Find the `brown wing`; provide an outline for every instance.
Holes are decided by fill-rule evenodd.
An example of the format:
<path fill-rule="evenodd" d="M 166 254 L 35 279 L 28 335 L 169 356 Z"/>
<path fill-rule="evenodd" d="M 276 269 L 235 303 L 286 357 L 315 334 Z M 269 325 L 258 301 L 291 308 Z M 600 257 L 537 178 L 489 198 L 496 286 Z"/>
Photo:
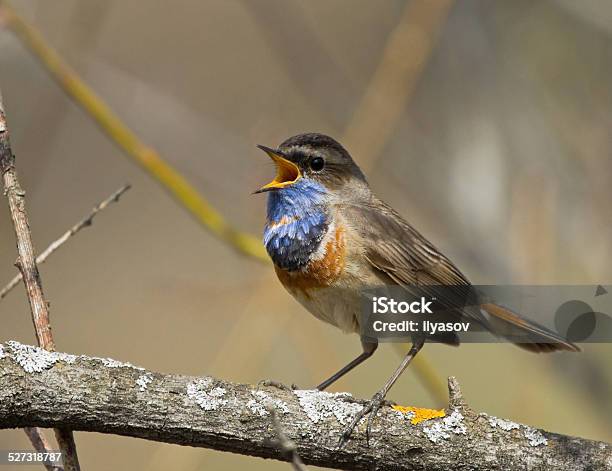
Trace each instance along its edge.
<path fill-rule="evenodd" d="M 464 307 L 464 302 L 471 293 L 471 285 L 469 281 L 450 260 L 388 205 L 373 198 L 370 204 L 343 208 L 368 243 L 364 254 L 374 268 L 384 273 L 396 284 L 407 287 L 420 286 L 422 291 L 427 291 L 427 286 L 449 285 L 455 287 L 450 290 L 432 290 L 441 305 L 452 315 L 469 318 L 484 326 L 494 333 L 499 330 L 499 323 L 503 324 L 505 329 L 523 329 L 542 339 L 542 343 L 534 343 L 516 344 L 524 348 L 535 352 L 545 351 L 564 350 L 579 351 L 577 347 L 550 330 L 503 307 L 489 304 L 483 306 L 486 316 L 479 306 Z"/>
<path fill-rule="evenodd" d="M 450 260 L 443 255 L 440 251 L 390 207 L 384 203 L 377 201 L 376 206 L 359 207 L 359 213 L 368 222 L 361 226 L 368 241 L 374 241 L 368 248 L 366 255 L 372 265 L 385 272 L 399 284 L 404 285 L 471 285 L 468 280 Z"/>
<path fill-rule="evenodd" d="M 435 289 L 439 285 L 464 286 L 468 291 L 471 286 L 466 277 L 434 246 L 387 205 L 374 199 L 371 205 L 345 207 L 343 212 L 356 227 L 367 242 L 365 249 L 365 255 L 371 266 L 384 274 L 391 284 L 395 284 L 405 287 L 409 292 L 412 287 L 419 286 L 419 293 L 426 293 L 437 299 L 437 309 L 448 310 L 449 320 L 455 320 L 468 314 L 461 309 L 462 303 L 456 299 L 448 299 L 448 295 L 456 291 Z M 459 340 L 455 333 L 449 333 L 437 339 L 442 342 L 458 346 Z M 482 324 L 486 324 L 484 317 L 476 310 L 468 317 Z M 431 294 L 427 291 L 431 285 Z"/>

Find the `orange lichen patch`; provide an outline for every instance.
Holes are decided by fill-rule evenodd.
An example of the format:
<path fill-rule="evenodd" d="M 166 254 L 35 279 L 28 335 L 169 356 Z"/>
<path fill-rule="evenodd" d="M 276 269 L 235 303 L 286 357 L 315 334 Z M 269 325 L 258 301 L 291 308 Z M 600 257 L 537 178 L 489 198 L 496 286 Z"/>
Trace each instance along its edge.
<path fill-rule="evenodd" d="M 445 416 L 445 412 L 443 409 L 441 410 L 411 407 L 413 406 L 403 406 L 393 405 L 393 409 L 402 413 L 412 413 L 414 414 L 410 421 L 414 425 L 424 421 Z"/>
<path fill-rule="evenodd" d="M 325 248 L 324 256 L 320 259 L 310 262 L 305 270 L 291 272 L 275 267 L 277 275 L 282 284 L 291 292 L 300 291 L 309 298 L 308 290 L 315 288 L 323 288 L 331 286 L 333 282 L 339 278 L 345 266 L 345 232 L 344 227 L 340 226 L 336 230 L 334 238 L 328 241 Z"/>

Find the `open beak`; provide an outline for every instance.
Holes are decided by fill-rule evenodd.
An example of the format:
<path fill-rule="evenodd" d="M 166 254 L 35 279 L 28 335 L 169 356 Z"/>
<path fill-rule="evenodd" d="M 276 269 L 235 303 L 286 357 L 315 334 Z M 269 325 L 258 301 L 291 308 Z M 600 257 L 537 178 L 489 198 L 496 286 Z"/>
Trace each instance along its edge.
<path fill-rule="evenodd" d="M 272 159 L 276 166 L 277 173 L 273 181 L 265 185 L 253 193 L 260 193 L 277 189 L 283 188 L 296 182 L 301 177 L 301 173 L 297 165 L 285 158 L 280 151 L 261 145 L 257 145 L 257 147 L 267 153 L 270 158 Z"/>

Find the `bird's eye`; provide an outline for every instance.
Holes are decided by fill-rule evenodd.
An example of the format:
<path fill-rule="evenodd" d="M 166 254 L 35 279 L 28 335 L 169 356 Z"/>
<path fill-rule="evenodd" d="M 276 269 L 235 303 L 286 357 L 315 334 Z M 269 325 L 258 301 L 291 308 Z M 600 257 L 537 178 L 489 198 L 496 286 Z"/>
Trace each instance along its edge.
<path fill-rule="evenodd" d="M 313 171 L 319 171 L 323 169 L 325 164 L 324 158 L 320 157 L 314 157 L 310 162 L 310 166 Z"/>

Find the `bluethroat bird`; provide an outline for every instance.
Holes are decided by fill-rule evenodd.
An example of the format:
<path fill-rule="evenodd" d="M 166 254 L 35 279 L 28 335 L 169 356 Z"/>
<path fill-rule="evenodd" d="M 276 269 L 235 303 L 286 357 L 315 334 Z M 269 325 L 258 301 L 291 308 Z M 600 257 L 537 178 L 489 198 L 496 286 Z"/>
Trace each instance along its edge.
<path fill-rule="evenodd" d="M 470 286 L 470 282 L 452 262 L 395 211 L 373 194 L 363 173 L 342 145 L 332 138 L 318 133 L 308 133 L 292 136 L 275 149 L 258 145 L 274 162 L 277 171 L 275 179 L 255 192 L 268 192 L 267 219 L 263 241 L 280 281 L 292 296 L 316 317 L 347 332 L 360 333 L 360 314 L 363 290 L 380 285 L 412 286 L 419 285 L 451 285 Z M 494 333 L 528 331 L 534 341 L 517 345 L 534 352 L 550 352 L 560 350 L 579 351 L 578 347 L 551 331 L 501 306 L 490 303 L 465 315 Z M 347 439 L 358 422 L 368 413 L 367 437 L 371 430 L 371 421 L 382 405 L 389 390 L 424 345 L 426 338 L 414 334 L 410 350 L 392 375 L 345 430 L 341 442 Z M 317 387 L 323 390 L 373 355 L 379 345 L 376 339 L 361 337 L 362 353 Z M 446 335 L 436 340 L 452 345 L 459 345 L 457 335 Z"/>

